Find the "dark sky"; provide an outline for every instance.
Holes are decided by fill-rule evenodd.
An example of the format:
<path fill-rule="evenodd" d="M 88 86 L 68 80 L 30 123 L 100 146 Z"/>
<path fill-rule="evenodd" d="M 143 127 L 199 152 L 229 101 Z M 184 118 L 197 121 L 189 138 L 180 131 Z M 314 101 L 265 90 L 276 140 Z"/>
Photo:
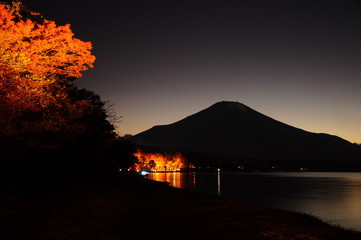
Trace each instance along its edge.
<path fill-rule="evenodd" d="M 23 1 L 31 10 L 41 12 L 46 19 L 53 20 L 60 25 L 70 23 L 77 38 L 92 42 L 97 59 L 94 69 L 90 70 L 77 82 L 79 86 L 95 91 L 105 100 L 110 101 L 119 116 L 124 116 L 118 127 L 119 134 L 136 134 L 155 125 L 172 123 L 222 100 L 237 101 L 280 121 L 312 132 L 324 132 L 340 136 L 352 142 L 361 142 L 361 3 L 357 1 L 342 0 L 338 1 L 194 1 L 82 1 L 70 0 L 56 1 Z"/>

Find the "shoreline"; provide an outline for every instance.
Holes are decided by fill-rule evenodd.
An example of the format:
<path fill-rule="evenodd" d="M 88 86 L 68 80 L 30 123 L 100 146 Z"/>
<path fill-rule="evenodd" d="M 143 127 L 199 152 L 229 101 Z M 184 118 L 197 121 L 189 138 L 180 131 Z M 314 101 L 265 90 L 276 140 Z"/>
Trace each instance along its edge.
<path fill-rule="evenodd" d="M 77 239 L 81 240 L 98 239 L 182 239 L 279 239 L 340 240 L 352 240 L 361 239 L 361 233 L 332 226 L 310 215 L 272 208 L 264 206 L 219 198 L 200 193 L 172 187 L 165 183 L 155 181 L 132 175 L 122 175 L 114 182 L 91 184 L 85 184 L 57 190 L 52 190 L 47 194 L 37 194 L 29 196 L 0 196 L 0 223 L 1 229 L 0 238 L 12 240 L 19 239 Z"/>

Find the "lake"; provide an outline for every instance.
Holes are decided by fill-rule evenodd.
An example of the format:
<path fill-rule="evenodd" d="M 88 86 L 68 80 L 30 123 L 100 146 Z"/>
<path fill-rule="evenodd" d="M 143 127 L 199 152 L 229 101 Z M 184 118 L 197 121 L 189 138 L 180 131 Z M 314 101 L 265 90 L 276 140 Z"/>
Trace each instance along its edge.
<path fill-rule="evenodd" d="M 233 173 L 220 171 L 212 173 L 184 173 L 178 172 L 170 173 L 150 173 L 147 178 L 158 181 L 167 182 L 174 187 L 187 189 L 205 193 L 212 195 L 216 195 L 230 199 L 256 203 L 278 208 L 296 211 L 310 214 L 319 218 L 328 223 L 356 230 L 361 232 L 361 173 L 345 172 L 310 172 L 288 173 Z"/>

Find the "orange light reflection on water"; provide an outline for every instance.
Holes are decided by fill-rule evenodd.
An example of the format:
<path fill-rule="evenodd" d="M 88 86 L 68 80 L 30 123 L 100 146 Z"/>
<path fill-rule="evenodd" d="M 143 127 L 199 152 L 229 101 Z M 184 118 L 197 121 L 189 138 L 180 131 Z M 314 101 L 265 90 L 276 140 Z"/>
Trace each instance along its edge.
<path fill-rule="evenodd" d="M 172 172 L 153 172 L 148 175 L 149 179 L 161 182 L 168 182 L 172 187 L 181 188 L 187 188 L 192 187 L 190 188 L 195 189 L 196 182 L 196 178 L 195 173 L 190 173 Z"/>

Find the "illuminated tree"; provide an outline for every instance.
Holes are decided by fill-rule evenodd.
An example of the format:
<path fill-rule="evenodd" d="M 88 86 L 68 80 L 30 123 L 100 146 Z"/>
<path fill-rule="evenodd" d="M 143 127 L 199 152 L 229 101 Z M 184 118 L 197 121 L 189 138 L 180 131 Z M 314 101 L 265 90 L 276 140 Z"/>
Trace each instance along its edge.
<path fill-rule="evenodd" d="M 78 89 L 73 81 L 82 76 L 82 72 L 93 67 L 95 57 L 91 54 L 92 44 L 88 42 L 84 42 L 74 37 L 69 25 L 58 26 L 52 21 L 44 20 L 40 14 L 34 13 L 27 9 L 19 2 L 13 2 L 6 4 L 0 3 L 0 180 L 0 185 L 7 182 L 11 183 L 22 178 L 24 182 L 33 181 L 45 181 L 50 183 L 49 179 L 76 178 L 82 178 L 90 174 L 103 174 L 108 176 L 122 168 L 129 168 L 136 161 L 132 144 L 116 135 L 111 119 L 112 115 L 108 108 L 107 103 L 102 101 L 99 95 L 85 89 Z"/>
<path fill-rule="evenodd" d="M 134 165 L 134 169 L 138 171 L 146 169 L 146 170 L 157 171 L 177 171 L 181 169 L 186 167 L 186 161 L 184 157 L 183 157 L 181 153 L 170 154 L 152 153 L 146 153 L 139 150 L 133 155 L 136 156 L 138 160 L 136 164 Z"/>
<path fill-rule="evenodd" d="M 42 24 L 29 19 L 23 20 L 18 16 L 19 12 L 9 9 L 5 4 L 0 4 L 0 122 L 0 133 L 7 134 L 28 128 L 49 129 L 55 129 L 61 126 L 71 118 L 81 114 L 88 106 L 87 101 L 71 101 L 68 92 L 72 87 L 71 81 L 82 76 L 81 72 L 93 67 L 94 57 L 91 53 L 92 46 L 90 42 L 84 42 L 74 37 L 69 25 L 58 26 L 52 21 L 44 20 Z"/>

